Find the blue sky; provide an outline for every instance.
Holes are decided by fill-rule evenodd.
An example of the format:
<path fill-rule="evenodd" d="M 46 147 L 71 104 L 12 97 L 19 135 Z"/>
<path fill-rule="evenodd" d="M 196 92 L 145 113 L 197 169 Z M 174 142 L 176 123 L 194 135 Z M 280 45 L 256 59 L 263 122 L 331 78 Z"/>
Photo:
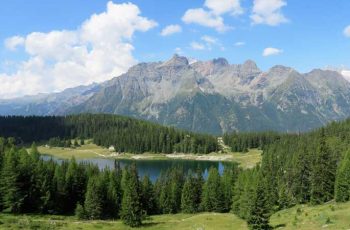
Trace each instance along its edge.
<path fill-rule="evenodd" d="M 176 52 L 186 56 L 202 60 L 206 60 L 218 57 L 224 57 L 232 63 L 241 63 L 248 59 L 256 61 L 259 67 L 265 70 L 277 64 L 281 64 L 293 67 L 303 73 L 315 68 L 323 68 L 327 66 L 350 68 L 350 30 L 346 33 L 346 27 L 350 25 L 350 0 L 224 0 L 232 9 L 219 4 L 220 0 L 179 0 L 175 1 L 153 0 L 111 1 L 111 9 L 107 10 L 108 0 L 33 0 L 29 1 L 17 0 L 2 0 L 0 10 L 0 80 L 9 86 L 18 85 L 8 92 L 0 88 L 0 98 L 12 97 L 43 92 L 57 91 L 67 87 L 105 80 L 126 70 L 134 63 L 164 60 L 169 58 Z M 188 12 L 192 9 L 203 12 L 209 17 L 207 21 L 202 18 Z M 135 21 L 126 26 L 118 24 L 118 20 L 126 16 Z M 173 24 L 175 33 L 162 36 L 163 28 Z M 119 11 L 113 8 L 129 2 L 128 6 Z M 105 27 L 95 25 L 102 24 L 108 20 L 113 20 Z M 57 31 L 58 37 L 47 36 L 53 31 Z M 88 25 L 89 34 L 84 32 L 84 23 Z M 71 68 L 68 74 L 61 70 Z M 76 53 L 77 46 L 83 50 Z M 118 69 L 112 66 L 118 62 Z M 140 11 L 135 14 L 135 7 Z M 40 85 L 44 78 L 45 85 Z M 129 32 L 127 26 L 133 27 Z M 111 36 L 108 31 L 114 31 Z M 23 86 L 29 87 L 24 91 Z"/>

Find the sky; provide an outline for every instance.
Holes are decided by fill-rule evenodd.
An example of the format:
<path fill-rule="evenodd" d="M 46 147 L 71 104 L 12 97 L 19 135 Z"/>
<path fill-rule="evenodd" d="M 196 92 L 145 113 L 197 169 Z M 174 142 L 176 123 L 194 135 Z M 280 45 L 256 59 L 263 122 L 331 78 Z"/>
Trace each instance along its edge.
<path fill-rule="evenodd" d="M 163 61 L 169 59 L 175 53 L 199 60 L 208 60 L 219 57 L 224 57 L 231 63 L 239 64 L 248 59 L 253 59 L 262 70 L 267 70 L 277 64 L 293 67 L 300 72 L 308 72 L 315 68 L 333 68 L 341 70 L 350 77 L 350 0 L 190 0 L 167 1 L 163 0 L 132 0 L 128 1 L 116 0 L 111 1 L 107 0 L 2 0 L 0 10 L 0 85 L 0 99 L 60 91 L 66 88 L 108 80 L 125 72 L 132 66 L 140 62 Z"/>

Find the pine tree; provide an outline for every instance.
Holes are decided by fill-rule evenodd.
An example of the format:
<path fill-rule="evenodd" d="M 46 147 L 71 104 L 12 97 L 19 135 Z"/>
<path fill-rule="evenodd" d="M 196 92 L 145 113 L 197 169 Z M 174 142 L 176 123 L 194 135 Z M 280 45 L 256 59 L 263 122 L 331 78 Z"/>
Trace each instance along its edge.
<path fill-rule="evenodd" d="M 212 167 L 213 168 L 210 168 L 207 180 L 203 187 L 202 200 L 201 206 L 204 211 L 215 212 L 223 212 L 224 210 L 224 200 L 222 188 L 221 179 L 218 171 L 216 168 Z"/>
<path fill-rule="evenodd" d="M 338 202 L 346 202 L 350 200 L 350 151 L 347 151 L 343 159 L 338 167 L 336 178 L 335 187 L 335 200 Z"/>
<path fill-rule="evenodd" d="M 196 195 L 197 197 L 196 191 L 196 187 L 195 178 L 193 178 L 192 174 L 189 174 L 187 177 L 182 190 L 181 203 L 181 208 L 182 212 L 187 213 L 194 213 L 198 211 L 198 203 L 196 203 Z"/>
<path fill-rule="evenodd" d="M 311 204 L 320 204 L 328 201 L 332 199 L 334 191 L 335 171 L 336 163 L 328 146 L 326 142 L 325 132 L 324 129 L 321 129 L 320 137 L 319 140 L 320 140 L 318 148 L 313 165 L 311 176 Z"/>
<path fill-rule="evenodd" d="M 89 179 L 87 189 L 86 196 L 84 204 L 84 212 L 87 219 L 93 220 L 98 219 L 102 219 L 103 215 L 103 201 L 104 203 L 103 196 L 103 192 L 102 187 L 101 178 L 96 176 L 94 176 Z"/>
<path fill-rule="evenodd" d="M 144 176 L 144 177 L 141 184 L 142 195 L 141 198 L 142 204 L 142 208 L 146 213 L 148 215 L 156 214 L 157 212 L 157 206 L 155 196 L 154 188 L 149 176 Z"/>
<path fill-rule="evenodd" d="M 141 198 L 141 194 L 136 165 L 132 165 L 127 171 L 125 176 L 125 180 L 123 186 L 123 194 L 121 212 L 121 218 L 126 225 L 133 227 L 137 227 L 141 225 L 143 216 L 140 198 Z"/>
<path fill-rule="evenodd" d="M 252 202 L 252 207 L 251 207 L 249 216 L 247 221 L 248 223 L 249 228 L 253 230 L 267 230 L 272 228 L 269 224 L 270 211 L 268 207 L 269 207 L 268 200 L 267 201 L 266 183 L 265 178 L 260 174 L 257 185 L 254 198 Z"/>
<path fill-rule="evenodd" d="M 1 172 L 1 185 L 0 187 L 2 196 L 2 204 L 3 208 L 13 213 L 19 213 L 24 200 L 21 199 L 20 190 L 18 184 L 18 180 L 19 174 L 16 167 L 18 161 L 17 160 L 15 150 L 14 148 L 5 153 L 3 165 Z"/>
<path fill-rule="evenodd" d="M 109 177 L 109 182 L 107 186 L 107 200 L 105 206 L 107 217 L 112 218 L 117 218 L 119 217 L 119 213 L 121 206 L 122 193 L 121 184 L 121 178 L 120 171 L 115 169 L 110 172 Z"/>

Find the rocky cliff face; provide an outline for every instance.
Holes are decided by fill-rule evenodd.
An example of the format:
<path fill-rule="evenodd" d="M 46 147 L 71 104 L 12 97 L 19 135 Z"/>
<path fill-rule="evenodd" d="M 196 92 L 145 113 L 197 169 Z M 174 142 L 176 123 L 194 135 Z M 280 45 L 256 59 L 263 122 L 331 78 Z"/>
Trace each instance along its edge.
<path fill-rule="evenodd" d="M 350 83 L 343 78 L 339 73 L 332 71 L 315 70 L 306 74 L 299 73 L 291 68 L 282 66 L 276 66 L 265 72 L 261 71 L 253 61 L 249 60 L 239 65 L 231 65 L 225 58 L 220 58 L 209 61 L 198 61 L 190 64 L 187 58 L 174 55 L 170 60 L 163 62 L 141 63 L 133 67 L 126 73 L 102 84 L 78 90 L 70 95 L 65 93 L 64 103 L 55 104 L 51 109 L 33 110 L 23 110 L 24 107 L 28 108 L 28 102 L 18 104 L 18 100 L 0 102 L 0 113 L 7 114 L 14 111 L 18 114 L 37 114 L 44 115 L 88 112 L 99 113 L 112 113 L 136 117 L 191 130 L 218 134 L 237 130 L 241 131 L 262 130 L 275 130 L 292 132 L 309 130 L 323 125 L 332 120 L 340 120 L 350 116 Z M 37 106 L 48 104 L 53 95 L 46 95 L 44 102 L 40 99 L 35 102 Z M 15 104 L 18 110 L 9 110 L 7 106 Z"/>

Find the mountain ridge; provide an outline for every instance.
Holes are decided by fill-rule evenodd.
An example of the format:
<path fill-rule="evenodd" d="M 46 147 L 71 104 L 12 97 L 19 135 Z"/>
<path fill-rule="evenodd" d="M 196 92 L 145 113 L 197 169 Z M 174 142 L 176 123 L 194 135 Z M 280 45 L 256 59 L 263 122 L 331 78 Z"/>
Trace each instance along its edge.
<path fill-rule="evenodd" d="M 217 58 L 212 60 L 191 62 L 185 57 L 175 55 L 170 59 L 163 62 L 140 63 L 130 68 L 128 72 L 105 82 L 79 88 L 70 89 L 70 94 L 65 92 L 47 95 L 44 99 L 33 99 L 19 104 L 19 99 L 0 101 L 0 115 L 7 115 L 11 114 L 20 115 L 62 115 L 74 113 L 109 113 L 130 116 L 181 128 L 196 131 L 218 134 L 235 131 L 252 131 L 273 130 L 289 132 L 307 131 L 321 126 L 333 120 L 341 120 L 350 116 L 350 84 L 342 75 L 335 71 L 315 69 L 307 73 L 300 73 L 290 67 L 276 65 L 265 71 L 260 70 L 254 61 L 248 60 L 241 64 L 231 64 L 224 58 Z"/>

